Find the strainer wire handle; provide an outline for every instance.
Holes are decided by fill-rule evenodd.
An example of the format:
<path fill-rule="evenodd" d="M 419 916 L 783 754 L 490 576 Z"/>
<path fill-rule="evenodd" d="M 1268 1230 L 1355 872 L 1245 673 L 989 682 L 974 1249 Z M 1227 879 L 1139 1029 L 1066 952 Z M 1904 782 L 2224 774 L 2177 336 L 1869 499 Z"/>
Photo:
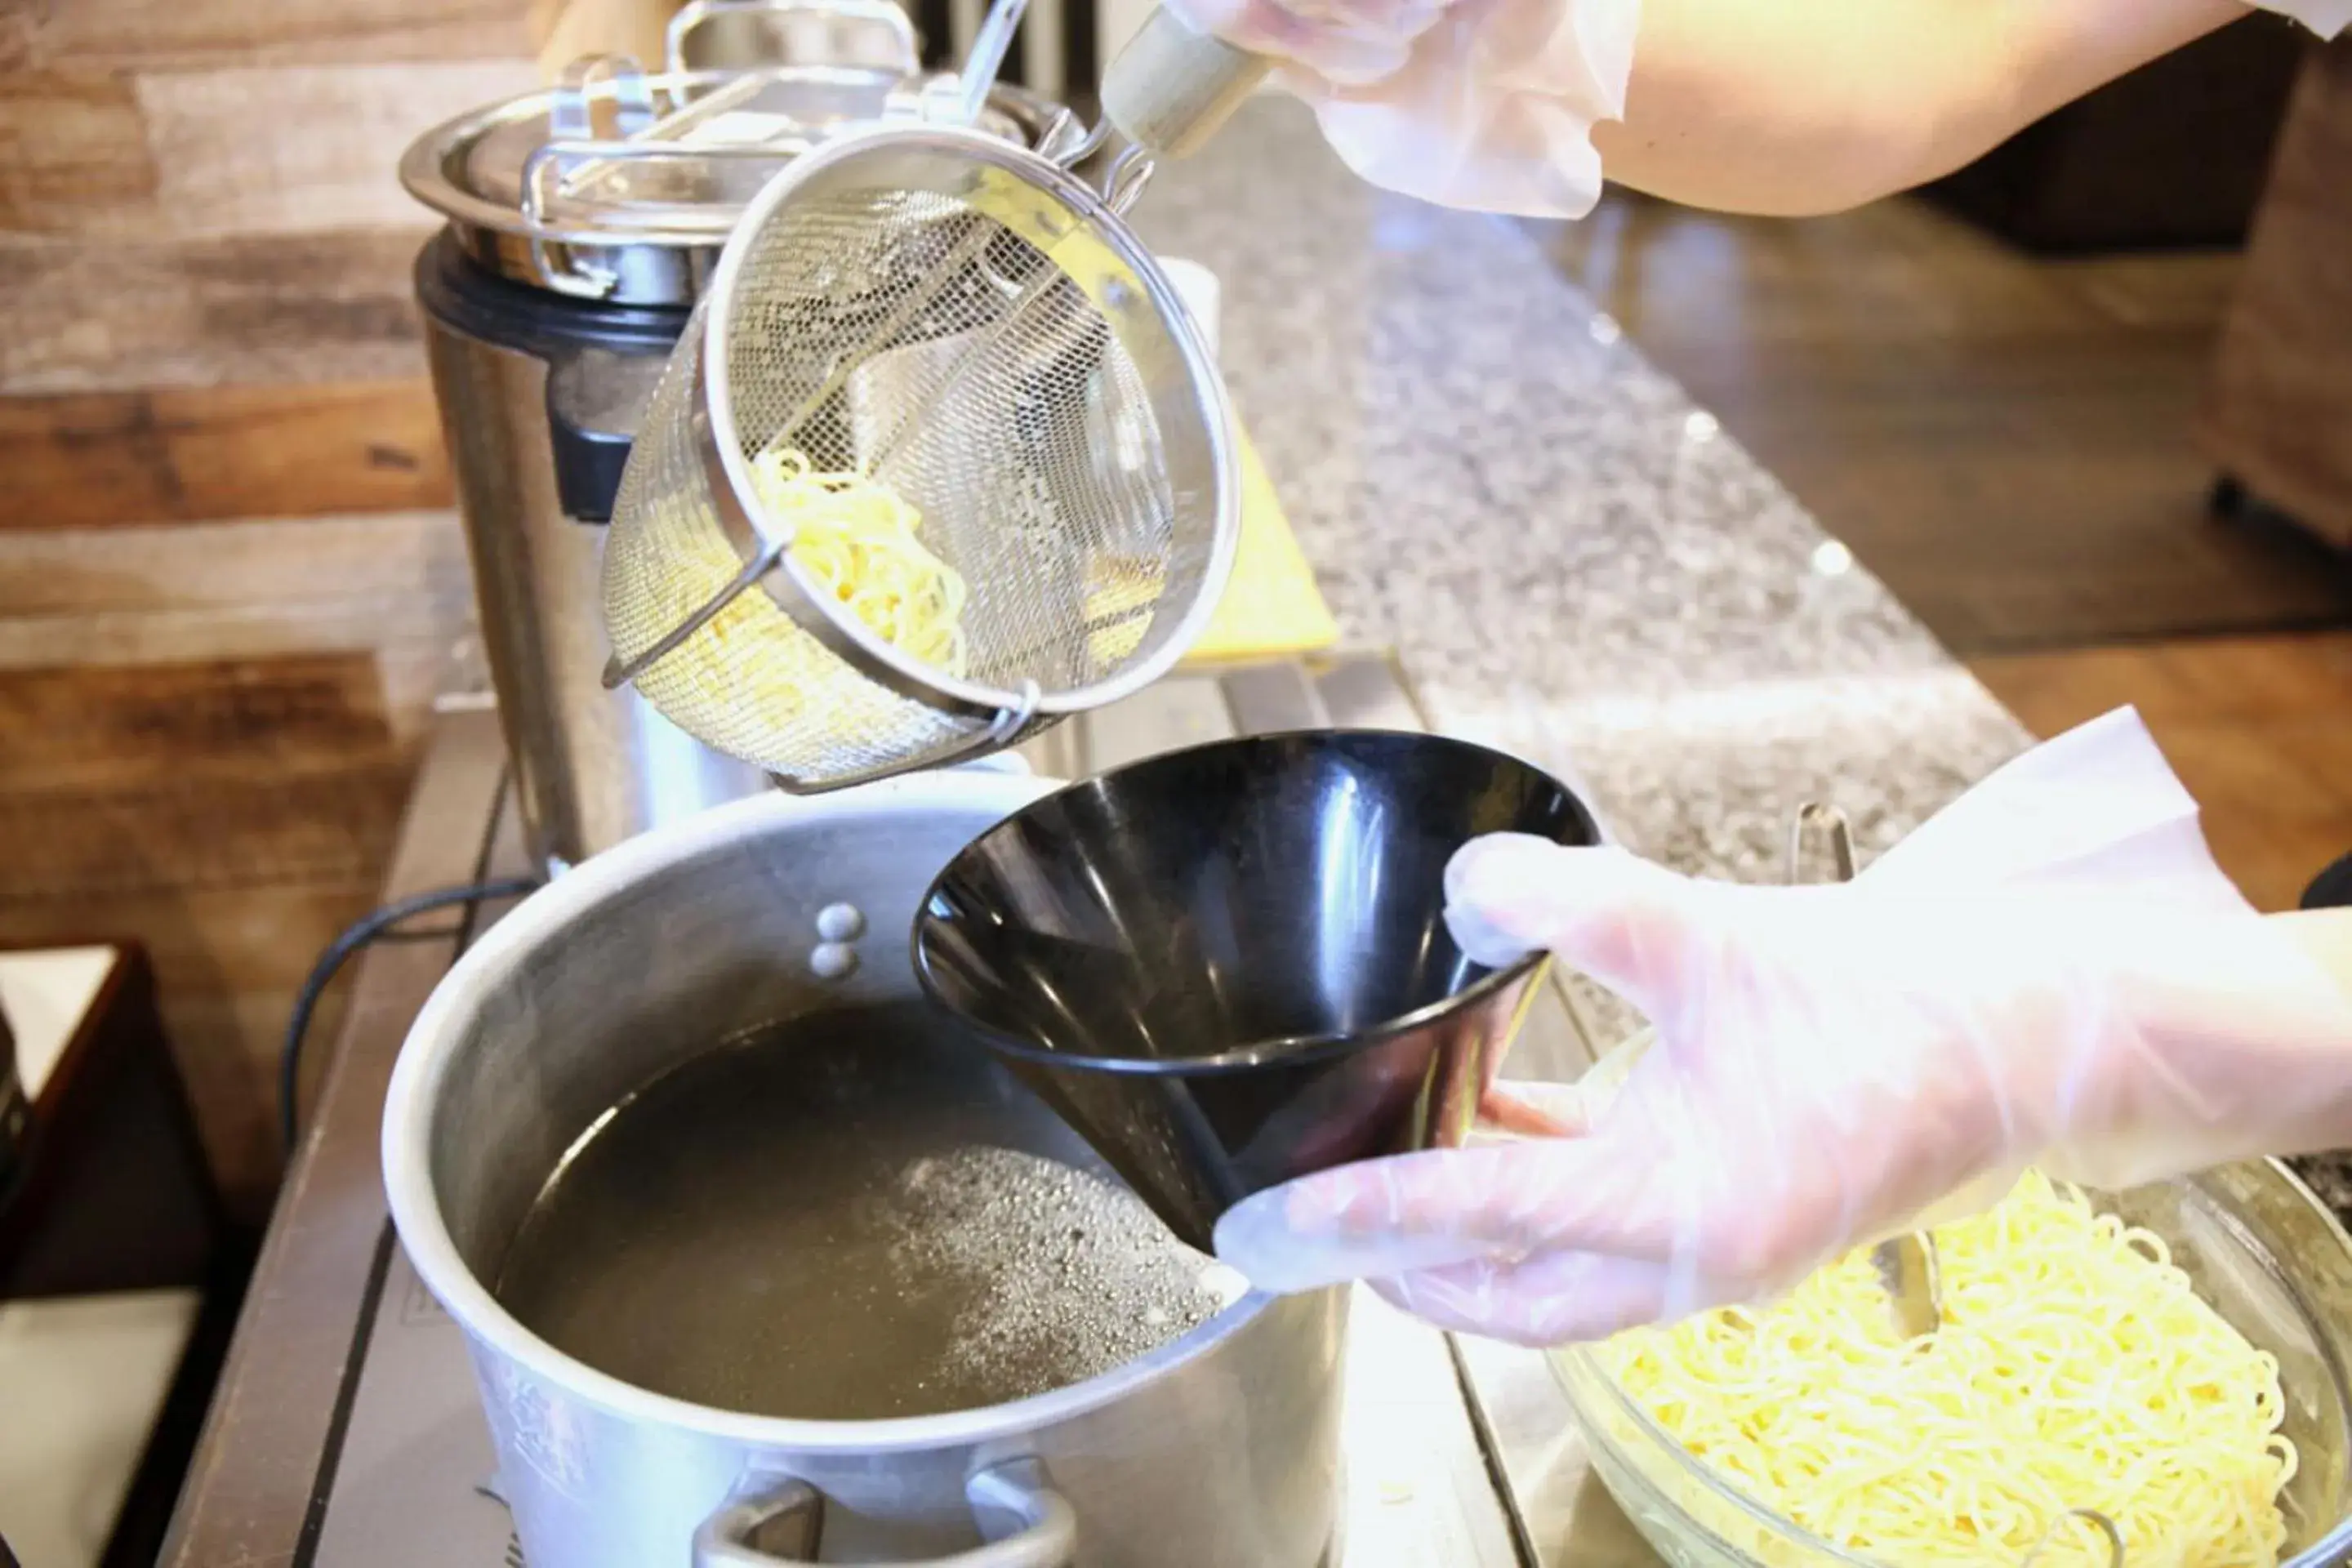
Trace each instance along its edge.
<path fill-rule="evenodd" d="M 1100 151 L 1109 139 L 1112 129 L 1108 120 L 1099 117 L 1090 125 L 1085 122 L 1071 110 L 1065 108 L 1057 111 L 1037 142 L 1037 154 L 1063 168 L 1071 168 Z"/>
<path fill-rule="evenodd" d="M 966 374 L 1000 342 L 1004 334 L 1065 275 L 1049 261 L 1040 261 L 1028 278 L 1013 286 L 1017 290 L 992 324 L 965 345 L 921 398 L 905 410 L 861 466 L 868 473 L 882 468 L 908 433 L 919 427 L 941 398 L 961 383 Z M 999 277 L 982 256 L 979 265 L 1000 283 L 1011 284 L 1013 280 Z"/>
<path fill-rule="evenodd" d="M 1831 865 L 1830 881 L 1842 883 L 1853 880 L 1857 871 L 1850 824 L 1844 814 L 1833 805 L 1814 802 L 1800 805 L 1791 827 L 1788 853 L 1788 879 L 1792 885 L 1811 881 L 1811 858 L 1816 848 L 1826 849 Z"/>
<path fill-rule="evenodd" d="M 784 793 L 796 795 L 819 795 L 898 776 L 915 770 L 948 768 L 997 752 L 1013 742 L 1034 718 L 1041 702 L 1041 690 L 1034 680 L 1024 681 L 1016 705 L 1000 711 L 987 728 L 911 763 L 901 760 L 849 773 L 827 776 L 822 784 L 812 785 L 785 773 L 771 773 L 771 781 Z"/>
<path fill-rule="evenodd" d="M 785 418 L 765 444 L 772 448 L 797 436 L 803 426 L 844 387 L 857 366 L 865 362 L 873 345 L 887 342 L 936 300 L 966 265 L 981 256 L 995 236 L 990 226 L 981 225 L 936 266 L 930 286 L 916 290 L 867 335 L 858 353 L 842 354 L 829 366 L 824 381 Z"/>
<path fill-rule="evenodd" d="M 1114 157 L 1104 178 L 1102 189 L 1106 200 L 1114 213 L 1123 216 L 1139 196 L 1156 169 L 1156 159 L 1148 149 L 1138 143 L 1123 147 Z"/>
<path fill-rule="evenodd" d="M 961 116 L 964 124 L 978 123 L 1025 10 L 1029 0 L 996 0 L 988 12 L 960 75 Z"/>
<path fill-rule="evenodd" d="M 790 536 L 773 542 L 743 566 L 735 578 L 635 657 L 624 662 L 616 654 L 609 658 L 601 680 L 607 690 L 633 682 L 648 668 L 686 642 L 728 605 L 778 564 L 791 542 Z"/>

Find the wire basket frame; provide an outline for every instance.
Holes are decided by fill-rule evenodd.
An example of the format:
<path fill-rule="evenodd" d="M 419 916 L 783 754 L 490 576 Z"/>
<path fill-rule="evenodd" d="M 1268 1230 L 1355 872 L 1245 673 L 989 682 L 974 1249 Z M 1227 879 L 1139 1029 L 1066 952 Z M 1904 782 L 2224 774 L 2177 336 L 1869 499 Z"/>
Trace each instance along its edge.
<path fill-rule="evenodd" d="M 778 177 L 746 214 L 649 409 L 623 480 L 605 561 L 605 612 L 615 667 L 677 724 L 719 750 L 766 765 L 790 788 L 824 789 L 990 751 L 1141 687 L 1173 665 L 1206 624 L 1231 565 L 1240 502 L 1223 384 L 1174 287 L 1103 197 L 1048 159 L 976 132 L 924 125 L 868 132 L 818 150 Z M 768 514 L 752 476 L 761 455 L 783 447 L 820 469 L 877 479 L 921 513 L 920 542 L 966 583 L 960 669 L 926 663 L 873 630 L 793 552 L 789 523 Z"/>

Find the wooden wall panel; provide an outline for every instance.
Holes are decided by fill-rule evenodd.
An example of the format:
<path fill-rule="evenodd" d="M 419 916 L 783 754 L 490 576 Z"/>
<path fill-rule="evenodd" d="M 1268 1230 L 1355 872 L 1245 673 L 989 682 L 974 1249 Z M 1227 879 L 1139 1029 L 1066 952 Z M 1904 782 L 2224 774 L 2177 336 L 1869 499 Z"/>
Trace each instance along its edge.
<path fill-rule="evenodd" d="M 243 781 L 289 771 L 305 777 L 333 770 L 353 754 L 384 750 L 388 736 L 377 679 L 368 659 L 319 654 L 149 668 L 73 667 L 16 671 L 0 686 L 0 729 L 12 742 L 0 751 L 0 791 L 58 794 L 183 787 L 215 775 Z"/>
<path fill-rule="evenodd" d="M 148 153 L 143 119 L 134 84 L 125 77 L 97 71 L 42 70 L 0 75 L 0 230 L 37 233 L 85 232 L 131 233 L 140 215 L 152 211 L 158 189 L 157 172 Z"/>
<path fill-rule="evenodd" d="M 397 158 L 420 132 L 459 113 L 531 89 L 536 70 L 528 58 L 507 61 L 299 67 L 143 74 L 136 78 L 138 104 L 156 170 L 157 201 L 169 232 L 185 237 L 317 232 L 373 227 L 427 228 L 430 216 L 408 196 L 393 175 Z M 268 135 L 271 124 L 299 125 L 299 135 Z"/>
<path fill-rule="evenodd" d="M 0 531 L 0 937 L 28 942 L 134 936 L 153 954 L 165 1022 L 181 1058 L 217 1175 L 243 1214 L 265 1213 L 278 1165 L 272 1110 L 275 1055 L 291 998 L 312 961 L 343 926 L 371 907 L 434 694 L 481 680 L 469 637 L 470 584 L 455 518 L 439 510 L 343 517 Z"/>
<path fill-rule="evenodd" d="M 396 181 L 397 160 L 414 139 L 438 122 L 536 85 L 535 63 L 521 57 L 485 60 L 278 66 L 201 70 L 124 71 L 72 63 L 0 74 L 0 230 L 19 234 L 151 240 L 394 227 L 423 233 L 436 221 Z"/>
<path fill-rule="evenodd" d="M 0 731 L 12 737 L 0 766 L 0 936 L 28 941 L 133 934 L 148 947 L 215 1169 L 248 1213 L 266 1202 L 276 1167 L 266 1089 L 289 997 L 321 946 L 373 901 L 373 886 L 395 834 L 409 767 L 368 654 L 311 655 L 144 668 L 23 669 L 0 675 Z"/>
<path fill-rule="evenodd" d="M 317 386 L 227 386 L 0 398 L 0 466 L 20 495 L 38 497 L 38 503 L 0 511 L 0 531 L 446 507 L 453 496 L 431 385 L 422 376 L 401 380 L 334 382 Z"/>
<path fill-rule="evenodd" d="M 0 668 L 67 664 L 116 664 L 169 658 L 132 628 L 138 619 L 200 621 L 230 656 L 293 651 L 266 623 L 279 615 L 307 626 L 306 605 L 352 623 L 351 639 L 332 646 L 348 649 L 384 646 L 413 631 L 458 629 L 470 612 L 470 581 L 461 534 L 450 512 L 428 511 L 298 520 L 237 521 L 95 531 L 0 531 L 0 628 L 51 622 L 89 626 L 93 633 L 47 658 L 0 632 Z"/>
<path fill-rule="evenodd" d="M 22 49 L 39 61 L 114 68 L 160 69 L 301 63 L 349 64 L 353 61 L 463 60 L 527 57 L 535 47 L 527 7 L 511 0 L 50 0 L 46 16 L 26 26 Z"/>
<path fill-rule="evenodd" d="M 165 386 L 279 385 L 415 379 L 425 366 L 410 275 L 425 230 L 355 230 L 333 234 L 233 237 L 151 243 L 81 243 L 20 239 L 0 246 L 0 395 L 148 389 Z"/>
<path fill-rule="evenodd" d="M 364 882 L 391 842 L 388 816 L 397 816 L 396 794 L 388 814 L 366 785 L 401 771 L 388 729 L 380 722 L 372 747 L 324 767 L 284 776 L 226 775 L 63 789 L 11 789 L 0 794 L 0 840 L 9 844 L 6 897 L 13 901 L 69 905 L 90 900 L 258 887 L 347 886 Z"/>
<path fill-rule="evenodd" d="M 398 186 L 399 153 L 431 124 L 531 87 L 553 0 L 0 0 L 0 937 L 21 942 L 135 937 L 153 954 L 163 1005 L 220 1177 L 247 1215 L 263 1213 L 276 1175 L 273 1063 L 292 994 L 320 950 L 372 902 L 436 693 L 483 683 L 470 586 L 409 279 L 415 254 L 438 221 Z"/>
<path fill-rule="evenodd" d="M 36 69 L 34 42 L 41 18 L 29 5 L 19 4 L 0 8 L 0 73 L 13 73 Z"/>
<path fill-rule="evenodd" d="M 478 689 L 484 682 L 478 640 L 473 637 L 470 573 L 455 517 L 437 511 L 303 520 L 0 533 L 0 681 L 9 671 L 68 668 L 90 673 L 94 691 L 110 691 L 99 671 L 227 658 L 280 658 L 313 650 L 372 657 L 386 721 L 404 747 L 421 734 L 433 697 L 443 690 Z"/>

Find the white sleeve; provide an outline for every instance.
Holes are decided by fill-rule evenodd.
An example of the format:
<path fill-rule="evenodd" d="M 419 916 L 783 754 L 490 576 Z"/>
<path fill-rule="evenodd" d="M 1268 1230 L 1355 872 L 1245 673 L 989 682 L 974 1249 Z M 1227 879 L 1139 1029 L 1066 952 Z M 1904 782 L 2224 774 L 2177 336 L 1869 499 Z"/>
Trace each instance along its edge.
<path fill-rule="evenodd" d="M 2253 4 L 2294 17 L 2325 38 L 2333 38 L 2352 25 L 2352 0 L 2252 0 Z"/>

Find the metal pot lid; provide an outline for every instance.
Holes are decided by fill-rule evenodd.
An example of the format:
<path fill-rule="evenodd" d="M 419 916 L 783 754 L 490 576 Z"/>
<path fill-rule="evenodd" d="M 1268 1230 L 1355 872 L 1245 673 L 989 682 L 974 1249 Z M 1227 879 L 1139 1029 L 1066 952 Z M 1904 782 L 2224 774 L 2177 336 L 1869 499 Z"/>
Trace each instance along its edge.
<path fill-rule="evenodd" d="M 475 110 L 427 132 L 405 152 L 399 173 L 411 195 L 451 219 L 472 256 L 503 274 L 565 294 L 618 303 L 688 303 L 746 203 L 791 161 L 818 142 L 853 128 L 923 117 L 929 94 L 944 93 L 954 79 L 921 75 L 906 15 L 887 0 L 693 0 L 670 26 L 668 69 L 648 74 L 628 60 L 601 56 L 575 62 L 555 87 Z M 998 88 L 980 128 L 1013 142 L 1035 147 L 1064 111 L 1020 89 Z"/>
<path fill-rule="evenodd" d="M 919 115 L 923 83 L 853 67 L 641 74 L 621 62 L 597 61 L 588 79 L 501 103 L 452 121 L 420 138 L 402 163 L 403 183 L 416 198 L 452 219 L 545 239 L 696 244 L 724 237 L 751 197 L 799 153 L 843 129 Z M 981 127 L 1009 141 L 1034 145 L 1043 106 L 1000 89 Z"/>

